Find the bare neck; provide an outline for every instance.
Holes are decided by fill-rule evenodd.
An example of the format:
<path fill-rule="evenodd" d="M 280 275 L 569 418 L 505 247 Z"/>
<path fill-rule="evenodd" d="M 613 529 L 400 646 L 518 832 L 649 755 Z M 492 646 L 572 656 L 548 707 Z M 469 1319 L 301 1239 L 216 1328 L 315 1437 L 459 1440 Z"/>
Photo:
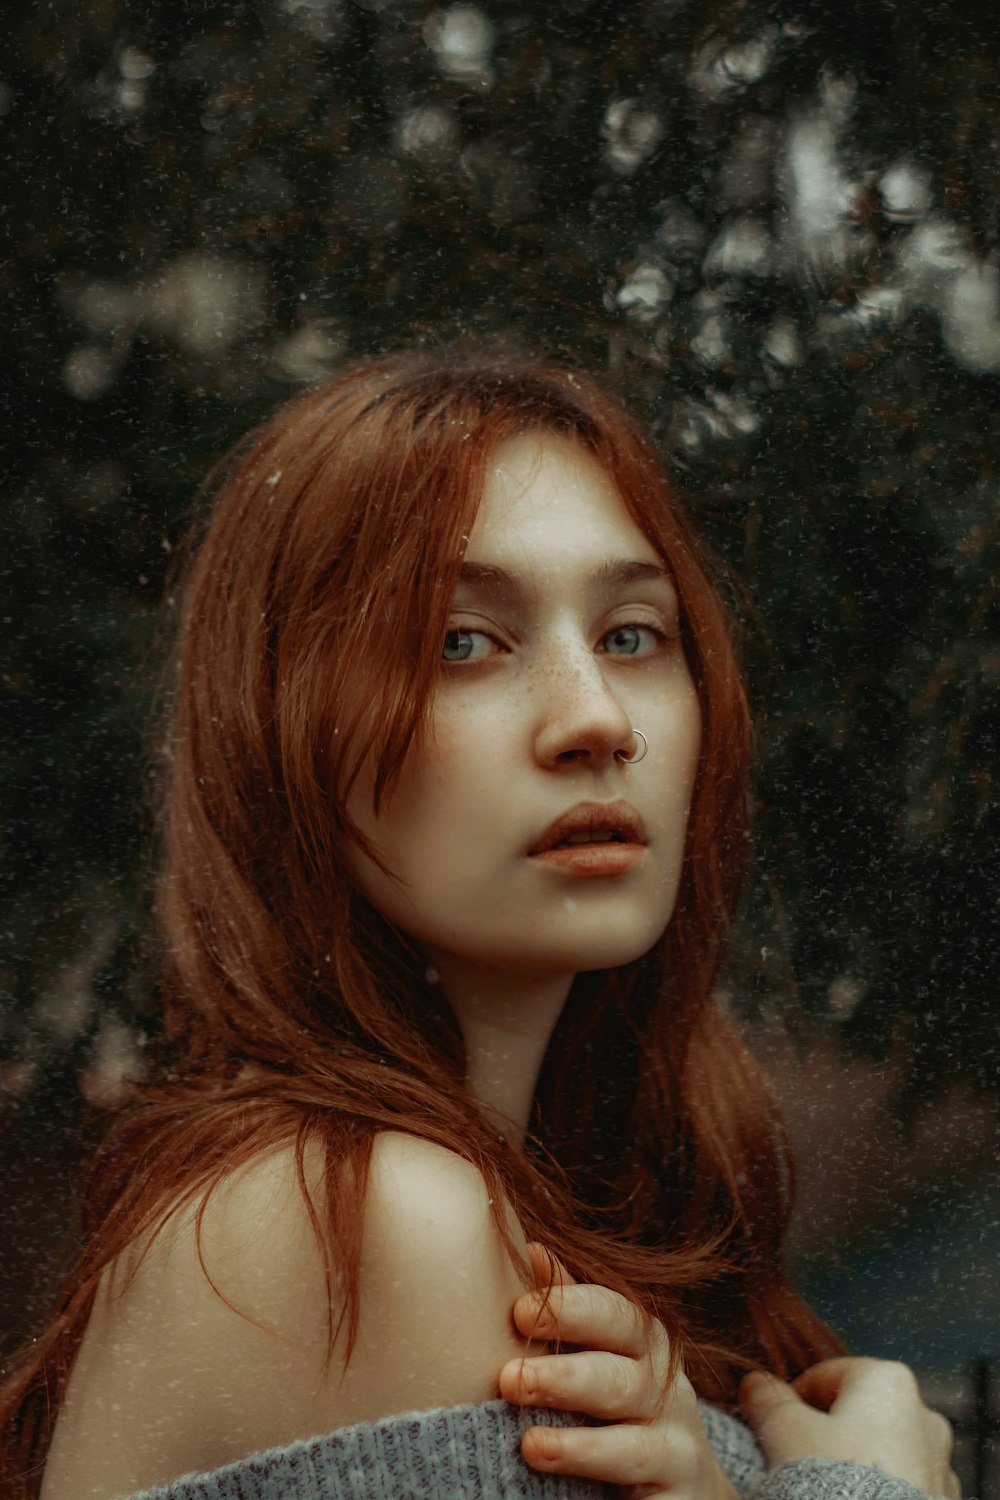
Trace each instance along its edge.
<path fill-rule="evenodd" d="M 510 1143 L 521 1146 L 527 1129 L 537 1081 L 547 1046 L 569 992 L 573 976 L 532 976 L 468 965 L 450 955 L 436 963 L 441 987 L 457 1017 L 465 1044 L 467 1061 L 466 1084 L 485 1114 Z"/>

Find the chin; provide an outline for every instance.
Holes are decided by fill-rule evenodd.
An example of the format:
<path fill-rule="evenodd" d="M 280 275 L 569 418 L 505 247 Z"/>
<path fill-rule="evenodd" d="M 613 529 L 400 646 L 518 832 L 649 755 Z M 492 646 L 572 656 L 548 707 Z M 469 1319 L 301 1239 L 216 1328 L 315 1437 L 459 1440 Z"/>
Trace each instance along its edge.
<path fill-rule="evenodd" d="M 632 963 L 644 956 L 659 942 L 672 917 L 672 908 L 644 912 L 633 905 L 628 911 L 607 916 L 603 922 L 597 912 L 577 914 L 584 919 L 567 924 L 567 930 L 560 934 L 559 948 L 564 954 L 572 955 L 575 968 L 581 971 L 616 968 Z"/>
<path fill-rule="evenodd" d="M 617 969 L 636 962 L 655 946 L 661 934 L 657 932 L 654 936 L 631 943 L 595 943 L 576 946 L 573 967 L 575 972 L 587 972 L 605 969 Z"/>
<path fill-rule="evenodd" d="M 666 924 L 657 924 L 627 932 L 602 933 L 591 930 L 585 933 L 568 934 L 563 940 L 532 944 L 521 941 L 515 949 L 512 945 L 489 956 L 481 956 L 489 966 L 551 977 L 622 967 L 640 959 L 657 944 Z"/>

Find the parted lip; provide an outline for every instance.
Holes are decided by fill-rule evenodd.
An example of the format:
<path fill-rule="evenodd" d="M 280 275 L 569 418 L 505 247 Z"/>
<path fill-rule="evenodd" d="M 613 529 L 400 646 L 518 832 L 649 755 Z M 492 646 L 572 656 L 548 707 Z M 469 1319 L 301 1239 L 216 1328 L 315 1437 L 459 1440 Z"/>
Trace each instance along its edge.
<path fill-rule="evenodd" d="M 623 834 L 625 842 L 646 844 L 647 840 L 643 823 L 635 808 L 625 801 L 606 802 L 582 802 L 564 812 L 550 825 L 528 851 L 529 855 L 537 855 L 552 849 L 572 835 L 584 832 L 602 833 L 617 832 Z"/>

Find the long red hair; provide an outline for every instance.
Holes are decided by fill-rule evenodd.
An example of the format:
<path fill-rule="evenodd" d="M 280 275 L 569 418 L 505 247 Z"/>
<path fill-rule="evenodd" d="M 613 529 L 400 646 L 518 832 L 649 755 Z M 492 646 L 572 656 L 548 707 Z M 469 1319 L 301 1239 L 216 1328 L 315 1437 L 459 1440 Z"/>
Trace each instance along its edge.
<path fill-rule="evenodd" d="M 102 1273 L 127 1248 L 244 1162 L 284 1144 L 295 1144 L 303 1192 L 305 1146 L 319 1142 L 325 1154 L 328 1213 L 309 1207 L 333 1284 L 349 1289 L 343 1311 L 349 1349 L 357 1324 L 357 1270 L 368 1164 L 374 1135 L 388 1127 L 426 1137 L 476 1163 L 497 1202 L 511 1203 L 529 1237 L 550 1243 L 577 1279 L 617 1287 L 667 1323 L 700 1392 L 731 1399 L 741 1370 L 757 1364 L 788 1376 L 840 1347 L 786 1283 L 781 1257 L 793 1186 L 787 1142 L 766 1080 L 711 997 L 740 883 L 746 837 L 747 708 L 724 610 L 654 452 L 619 405 L 580 373 L 533 361 L 438 355 L 400 355 L 351 369 L 290 405 L 240 444 L 211 482 L 217 501 L 184 589 L 163 822 L 163 872 L 159 895 L 164 1022 L 160 1061 L 115 1123 L 90 1172 L 80 1258 L 49 1325 L 0 1388 L 5 1496 L 28 1500 Z M 592 453 L 673 573 L 681 603 L 685 649 L 702 708 L 703 738 L 676 911 L 657 948 L 633 966 L 578 978 L 547 1054 L 525 1154 L 500 1141 L 464 1089 L 461 1033 L 410 943 L 367 904 L 350 879 L 345 849 L 360 836 L 344 809 L 362 767 L 374 765 L 376 801 L 390 792 L 409 748 L 425 731 L 453 589 L 492 453 L 503 440 L 539 428 L 567 435 Z"/>

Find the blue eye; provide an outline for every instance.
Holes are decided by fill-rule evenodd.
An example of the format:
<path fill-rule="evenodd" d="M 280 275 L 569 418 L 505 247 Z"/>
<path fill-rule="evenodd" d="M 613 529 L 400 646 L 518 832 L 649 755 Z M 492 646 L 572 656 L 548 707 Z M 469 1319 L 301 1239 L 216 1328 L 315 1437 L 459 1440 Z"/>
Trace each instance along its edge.
<path fill-rule="evenodd" d="M 603 648 L 611 654 L 630 655 L 646 654 L 657 645 L 659 637 L 657 632 L 650 627 L 629 624 L 616 627 L 605 635 L 602 640 Z"/>
<path fill-rule="evenodd" d="M 453 629 L 446 632 L 442 653 L 442 661 L 451 664 L 466 662 L 472 659 L 480 659 L 488 653 L 489 639 L 482 631 Z M 481 644 L 476 651 L 477 642 Z M 484 645 L 487 649 L 483 650 Z"/>

